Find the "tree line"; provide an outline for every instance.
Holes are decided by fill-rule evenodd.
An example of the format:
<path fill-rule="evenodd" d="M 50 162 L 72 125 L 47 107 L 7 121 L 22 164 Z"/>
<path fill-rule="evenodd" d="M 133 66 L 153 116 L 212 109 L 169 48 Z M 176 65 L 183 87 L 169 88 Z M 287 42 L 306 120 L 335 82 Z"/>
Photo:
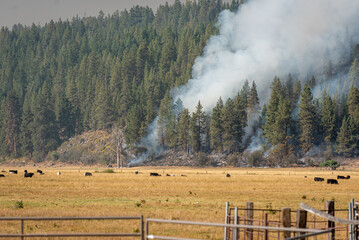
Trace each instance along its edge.
<path fill-rule="evenodd" d="M 209 37 L 218 31 L 214 26 L 218 15 L 224 9 L 237 10 L 239 2 L 224 3 L 220 0 L 212 0 L 188 1 L 183 4 L 177 0 L 172 4 L 161 5 L 155 13 L 148 7 L 135 6 L 128 10 L 118 11 L 106 16 L 101 10 L 97 17 L 75 17 L 70 20 L 51 21 L 43 26 L 24 26 L 20 24 L 14 25 L 11 30 L 6 27 L 0 29 L 0 154 L 3 158 L 27 156 L 36 160 L 43 160 L 49 152 L 54 150 L 63 142 L 73 136 L 89 130 L 109 129 L 114 125 L 126 129 L 126 139 L 129 144 L 134 144 L 145 134 L 148 124 L 153 121 L 165 92 L 173 87 L 185 84 L 190 77 L 192 66 L 195 58 L 200 55 Z"/>
<path fill-rule="evenodd" d="M 105 16 L 101 11 L 97 17 L 74 18 L 70 20 L 51 21 L 44 26 L 30 26 L 14 25 L 11 30 L 5 27 L 0 30 L 0 151 L 1 157 L 27 157 L 40 161 L 70 138 L 89 130 L 110 130 L 114 125 L 124 129 L 127 146 L 134 146 L 147 132 L 148 126 L 158 114 L 158 142 L 165 149 L 174 149 L 185 153 L 210 152 L 240 153 L 249 148 L 254 137 L 260 138 L 263 151 L 270 149 L 273 156 L 283 163 L 304 155 L 315 146 L 319 146 L 331 154 L 354 156 L 358 154 L 358 86 L 359 82 L 358 45 L 352 46 L 351 62 L 343 64 L 342 69 L 349 68 L 347 83 L 353 86 L 349 95 L 344 97 L 332 97 L 325 93 L 320 99 L 313 99 L 312 90 L 316 81 L 314 76 L 302 90 L 301 82 L 290 75 L 283 81 L 274 77 L 269 104 L 260 106 L 256 84 L 247 81 L 235 97 L 227 99 L 219 99 L 210 114 L 204 111 L 200 101 L 192 113 L 184 107 L 180 99 L 171 99 L 170 89 L 187 83 L 191 76 L 192 66 L 196 57 L 200 56 L 209 37 L 218 32 L 214 26 L 219 13 L 224 9 L 237 10 L 240 2 L 225 3 L 220 0 L 187 1 L 183 4 L 177 0 L 172 4 L 161 5 L 155 13 L 150 8 L 136 6 L 131 9 Z M 323 72 L 329 78 L 336 71 L 328 61 Z"/>
<path fill-rule="evenodd" d="M 271 95 L 268 105 L 260 106 L 255 81 L 250 87 L 247 80 L 241 90 L 233 99 L 229 98 L 224 102 L 220 97 L 215 107 L 207 115 L 199 101 L 194 112 L 190 113 L 188 109 L 184 108 L 179 98 L 173 103 L 172 99 L 167 95 L 161 100 L 158 122 L 158 140 L 162 147 L 188 153 L 204 152 L 209 153 L 241 153 L 247 150 L 252 151 L 250 144 L 254 137 L 260 138 L 260 146 L 256 146 L 262 154 L 267 151 L 269 152 L 268 161 L 272 164 L 284 165 L 294 163 L 301 157 L 312 151 L 315 146 L 325 152 L 326 157 L 337 155 L 348 157 L 358 156 L 359 152 L 359 89 L 352 85 L 347 101 L 341 102 L 336 98 L 329 95 L 324 91 L 319 99 L 314 99 L 310 83 L 316 80 L 313 76 L 310 82 L 304 85 L 303 89 L 299 80 L 293 81 L 290 74 L 284 83 L 276 76 L 271 85 Z"/>

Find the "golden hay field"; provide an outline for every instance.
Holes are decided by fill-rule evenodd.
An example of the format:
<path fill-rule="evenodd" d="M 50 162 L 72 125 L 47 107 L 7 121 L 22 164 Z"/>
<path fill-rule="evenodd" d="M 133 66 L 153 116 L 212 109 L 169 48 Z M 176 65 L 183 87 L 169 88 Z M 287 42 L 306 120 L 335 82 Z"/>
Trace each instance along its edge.
<path fill-rule="evenodd" d="M 299 203 L 303 202 L 318 209 L 323 209 L 325 200 L 334 200 L 337 208 L 347 208 L 350 198 L 358 198 L 359 188 L 359 170 L 333 171 L 317 169 L 269 169 L 197 168 L 132 168 L 120 170 L 115 169 L 113 173 L 104 173 L 104 169 L 64 168 L 43 169 L 44 175 L 35 174 L 33 178 L 23 178 L 23 168 L 19 168 L 19 175 L 11 175 L 5 172 L 5 178 L 0 178 L 0 217 L 31 216 L 41 217 L 70 216 L 137 216 L 142 215 L 146 218 L 152 218 L 213 222 L 224 223 L 224 216 L 225 202 L 230 202 L 232 206 L 244 207 L 247 201 L 253 201 L 255 208 L 268 208 L 279 209 L 283 207 L 299 209 Z M 57 232 L 79 232 L 88 231 L 92 232 L 117 231 L 119 227 L 124 231 L 134 232 L 139 231 L 135 222 L 116 221 L 75 222 L 51 222 L 51 226 L 42 222 L 28 222 L 25 227 L 25 233 Z M 326 178 L 336 178 L 336 175 L 350 175 L 352 179 L 339 181 L 339 185 L 329 185 L 323 182 L 314 182 L 313 178 L 317 176 Z M 220 238 L 221 232 L 217 229 L 202 228 L 194 237 Z M 19 233 L 19 223 L 8 222 L 0 225 L 0 233 Z M 173 234 L 186 232 L 187 227 L 175 230 L 167 230 Z M 150 177 L 149 172 L 159 172 L 162 177 Z M 167 231 L 159 226 L 152 228 L 156 231 L 163 232 Z M 23 208 L 15 208 L 18 201 L 23 201 Z M 93 176 L 88 178 L 83 175 L 87 171 L 92 172 Z M 36 172 L 36 169 L 26 168 L 30 172 Z M 230 178 L 225 177 L 227 173 L 231 174 Z M 166 174 L 175 175 L 166 178 Z M 55 175 L 60 170 L 62 175 Z M 137 176 L 134 171 L 140 171 Z M 12 168 L 5 168 L 6 172 Z"/>

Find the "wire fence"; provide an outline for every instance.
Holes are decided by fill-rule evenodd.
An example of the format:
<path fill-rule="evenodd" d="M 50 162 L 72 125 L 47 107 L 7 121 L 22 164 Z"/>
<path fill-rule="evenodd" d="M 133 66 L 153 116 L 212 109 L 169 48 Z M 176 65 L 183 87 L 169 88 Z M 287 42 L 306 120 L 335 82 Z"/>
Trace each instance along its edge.
<path fill-rule="evenodd" d="M 227 224 L 213 223 L 201 222 L 187 221 L 171 220 L 153 219 L 149 218 L 151 219 L 146 219 L 145 227 L 146 231 L 146 240 L 151 239 L 161 239 L 180 240 L 184 239 L 195 240 L 200 240 L 192 238 L 187 238 L 172 236 L 166 236 L 150 234 L 150 223 L 165 223 L 179 225 L 188 225 L 203 226 L 218 227 L 226 229 L 235 229 L 239 230 L 242 229 L 253 230 L 251 231 L 257 230 L 287 232 L 299 234 L 302 233 L 309 233 L 310 236 L 315 236 L 325 234 L 331 231 L 331 230 L 308 229 L 294 228 L 281 227 L 261 226 L 250 225 L 236 224 Z M 305 237 L 303 234 L 301 237 Z M 292 238 L 295 239 L 297 238 Z"/>
<path fill-rule="evenodd" d="M 29 238 L 33 238 L 66 237 L 102 237 L 134 237 L 138 238 L 142 240 L 144 236 L 143 227 L 143 216 L 111 216 L 109 217 L 0 217 L 0 221 L 2 226 L 4 226 L 4 222 L 20 222 L 20 227 L 18 233 L 0 233 L 0 238 L 18 238 L 22 239 Z M 38 233 L 25 233 L 25 226 L 27 222 L 34 221 L 46 221 L 44 222 L 53 221 L 88 221 L 88 220 L 92 221 L 101 220 L 137 220 L 138 233 L 121 232 L 117 232 L 85 233 Z"/>

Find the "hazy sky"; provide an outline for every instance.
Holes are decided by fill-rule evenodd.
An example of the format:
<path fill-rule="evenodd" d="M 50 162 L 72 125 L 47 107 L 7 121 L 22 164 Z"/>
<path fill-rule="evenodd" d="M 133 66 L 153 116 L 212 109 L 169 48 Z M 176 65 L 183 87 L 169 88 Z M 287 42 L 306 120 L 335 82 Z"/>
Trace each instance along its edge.
<path fill-rule="evenodd" d="M 152 7 L 155 11 L 160 4 L 164 4 L 166 1 L 171 4 L 175 1 L 173 0 L 0 0 L 0 26 L 7 26 L 11 29 L 14 24 L 20 23 L 24 25 L 30 25 L 33 23 L 43 25 L 52 19 L 56 21 L 60 18 L 63 20 L 67 19 L 72 20 L 70 19 L 78 14 L 79 17 L 88 16 L 97 16 L 101 9 L 105 14 L 105 15 L 110 14 L 117 10 L 129 9 L 135 5 L 148 6 Z"/>

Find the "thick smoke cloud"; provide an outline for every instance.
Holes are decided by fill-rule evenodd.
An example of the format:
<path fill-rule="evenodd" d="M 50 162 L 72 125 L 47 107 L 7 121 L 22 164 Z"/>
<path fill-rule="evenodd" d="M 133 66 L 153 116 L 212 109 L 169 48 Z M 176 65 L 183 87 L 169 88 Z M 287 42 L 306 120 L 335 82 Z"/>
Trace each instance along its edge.
<path fill-rule="evenodd" d="M 172 90 L 174 101 L 179 98 L 183 101 L 183 106 L 193 112 L 199 100 L 203 106 L 205 111 L 210 112 L 220 97 L 225 101 L 229 97 L 233 98 L 242 87 L 245 80 L 256 82 L 260 100 L 262 104 L 267 102 L 271 92 L 270 85 L 275 75 L 283 80 L 290 73 L 303 82 L 313 75 L 320 77 L 323 73 L 323 66 L 329 62 L 335 67 L 341 62 L 349 60 L 350 54 L 350 43 L 358 40 L 358 29 L 359 1 L 345 0 L 251 0 L 241 6 L 236 13 L 226 10 L 221 13 L 217 24 L 219 34 L 210 38 L 202 56 L 197 58 L 193 67 L 192 77 L 186 85 Z M 145 139 L 148 151 L 154 153 L 158 152 L 155 128 Z M 253 132 L 246 137 L 251 140 L 250 149 L 256 149 L 259 144 L 256 135 L 261 133 Z"/>
<path fill-rule="evenodd" d="M 307 76 L 318 75 L 323 71 L 323 63 L 330 61 L 334 67 L 345 58 L 349 58 L 349 35 L 356 40 L 358 27 L 357 22 L 359 10 L 359 1 L 345 0 L 338 1 L 334 0 L 277 0 L 273 1 L 263 0 L 252 0 L 242 5 L 236 14 L 226 10 L 221 13 L 218 20 L 219 34 L 210 38 L 202 56 L 197 58 L 193 67 L 192 79 L 185 85 L 173 91 L 175 98 L 180 97 L 185 106 L 192 111 L 200 99 L 205 110 L 210 111 L 220 97 L 225 100 L 229 97 L 233 97 L 241 88 L 245 80 L 255 81 L 258 87 L 259 96 L 262 101 L 267 101 L 270 93 L 270 85 L 275 75 L 283 78 L 290 72 L 301 80 L 305 80 Z"/>

